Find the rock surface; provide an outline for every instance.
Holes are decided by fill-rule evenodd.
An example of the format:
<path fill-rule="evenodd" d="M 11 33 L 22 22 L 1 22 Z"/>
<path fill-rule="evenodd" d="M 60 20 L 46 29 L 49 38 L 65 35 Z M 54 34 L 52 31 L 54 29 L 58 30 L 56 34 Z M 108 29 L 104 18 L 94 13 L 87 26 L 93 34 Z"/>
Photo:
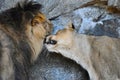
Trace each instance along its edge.
<path fill-rule="evenodd" d="M 116 6 L 120 8 L 120 0 L 108 0 L 108 5 L 111 6 Z"/>
<path fill-rule="evenodd" d="M 80 66 L 75 62 L 62 56 L 62 55 L 54 53 L 48 53 L 48 51 L 44 51 L 40 56 L 36 63 L 35 63 L 30 71 L 30 76 L 31 76 L 30 80 L 89 80 L 88 73 Z"/>
<path fill-rule="evenodd" d="M 78 8 L 82 5 L 93 0 L 35 0 L 37 1 L 43 5 L 43 10 L 42 8 L 43 13 L 45 13 L 47 17 L 48 18 L 53 22 L 54 26 L 53 34 L 55 34 L 59 29 L 63 29 L 64 28 L 63 26 L 67 24 L 70 21 L 72 21 L 76 28 L 78 32 L 78 33 L 90 35 L 95 35 L 99 36 L 106 35 L 111 37 L 115 37 L 120 38 L 120 19 L 119 15 L 111 14 L 107 13 L 105 9 L 97 7 L 92 7 Z M 47 51 L 45 55 L 43 52 L 40 56 L 38 60 L 39 61 L 36 61 L 35 65 L 33 65 L 30 71 L 31 71 L 31 80 L 88 80 L 88 76 L 86 71 L 83 69 L 77 64 L 71 60 L 68 59 L 63 57 L 63 56 L 56 54 L 46 54 L 48 53 Z M 14 6 L 19 1 L 24 1 L 22 0 L 0 0 L 0 11 L 2 11 Z M 120 7 L 119 0 L 108 0 L 108 4 Z"/>
<path fill-rule="evenodd" d="M 38 0 L 39 2 L 43 4 L 44 7 L 43 12 L 49 17 L 47 18 L 52 18 L 57 17 L 68 12 L 70 12 L 84 4 L 90 1 L 93 1 L 91 0 L 43 0 L 45 1 L 41 0 Z"/>

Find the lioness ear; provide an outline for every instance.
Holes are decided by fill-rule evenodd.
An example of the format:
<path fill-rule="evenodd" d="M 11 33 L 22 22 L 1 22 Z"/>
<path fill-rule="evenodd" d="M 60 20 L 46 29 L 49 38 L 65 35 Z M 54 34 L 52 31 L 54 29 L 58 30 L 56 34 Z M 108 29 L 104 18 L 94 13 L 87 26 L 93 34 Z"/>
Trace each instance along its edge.
<path fill-rule="evenodd" d="M 73 23 L 72 24 L 72 29 L 75 29 L 75 27 Z"/>
<path fill-rule="evenodd" d="M 45 17 L 42 13 L 37 15 L 32 19 L 31 25 L 32 23 L 32 26 L 34 26 L 43 22 L 47 19 Z"/>
<path fill-rule="evenodd" d="M 68 29 L 73 29 L 74 31 L 75 27 L 72 22 L 69 22 L 67 26 Z"/>

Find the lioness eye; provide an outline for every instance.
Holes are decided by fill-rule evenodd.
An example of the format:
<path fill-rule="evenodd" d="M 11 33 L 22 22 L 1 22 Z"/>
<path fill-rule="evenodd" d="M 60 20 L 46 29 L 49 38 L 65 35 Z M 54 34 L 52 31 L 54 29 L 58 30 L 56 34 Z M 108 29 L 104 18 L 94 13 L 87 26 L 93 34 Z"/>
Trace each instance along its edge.
<path fill-rule="evenodd" d="M 58 42 L 54 40 L 50 40 L 50 44 L 54 44 L 53 45 L 57 43 Z"/>

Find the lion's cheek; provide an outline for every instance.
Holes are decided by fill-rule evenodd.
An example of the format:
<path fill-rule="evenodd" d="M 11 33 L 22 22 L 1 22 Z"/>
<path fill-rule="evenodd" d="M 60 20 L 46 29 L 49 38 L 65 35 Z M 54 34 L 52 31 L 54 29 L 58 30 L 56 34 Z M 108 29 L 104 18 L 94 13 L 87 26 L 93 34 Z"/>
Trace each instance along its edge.
<path fill-rule="evenodd" d="M 40 27 L 38 26 L 36 27 L 34 27 L 33 32 L 33 36 L 37 38 L 39 40 L 40 39 L 44 39 L 44 38 L 46 34 L 46 30 L 41 26 Z"/>

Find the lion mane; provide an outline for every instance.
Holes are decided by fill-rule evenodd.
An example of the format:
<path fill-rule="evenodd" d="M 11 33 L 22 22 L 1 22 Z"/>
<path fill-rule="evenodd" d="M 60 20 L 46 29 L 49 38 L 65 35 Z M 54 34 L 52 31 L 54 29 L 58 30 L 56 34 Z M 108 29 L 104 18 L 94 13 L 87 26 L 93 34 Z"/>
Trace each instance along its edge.
<path fill-rule="evenodd" d="M 43 43 L 43 41 L 46 35 L 50 34 L 52 29 L 52 25 L 51 23 L 40 10 L 42 6 L 39 3 L 31 1 L 24 1 L 26 2 L 21 2 L 19 3 L 14 7 L 4 11 L 0 13 L 0 80 L 29 80 L 28 70 L 30 65 L 36 60 L 38 56 L 42 49 Z"/>

